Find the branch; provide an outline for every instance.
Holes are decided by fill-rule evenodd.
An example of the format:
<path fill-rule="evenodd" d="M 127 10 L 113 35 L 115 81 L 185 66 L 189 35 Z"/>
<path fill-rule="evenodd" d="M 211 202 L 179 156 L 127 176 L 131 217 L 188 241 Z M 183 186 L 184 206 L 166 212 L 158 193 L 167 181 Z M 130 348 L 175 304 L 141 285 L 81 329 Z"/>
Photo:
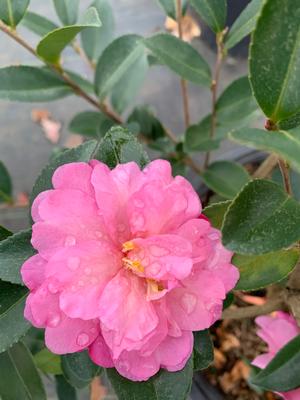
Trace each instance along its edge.
<path fill-rule="evenodd" d="M 263 315 L 271 313 L 271 312 L 286 308 L 284 302 L 281 298 L 272 299 L 268 300 L 265 304 L 257 306 L 253 306 L 234 308 L 231 307 L 225 310 L 222 315 L 222 319 L 235 319 L 252 318 Z"/>
<path fill-rule="evenodd" d="M 181 88 L 183 103 L 185 126 L 186 130 L 189 127 L 190 123 L 189 102 L 187 87 L 187 83 L 185 79 L 181 79 Z M 182 4 L 181 0 L 176 0 L 176 14 L 178 27 L 179 37 L 182 41 L 183 38 L 182 23 Z"/>
<path fill-rule="evenodd" d="M 274 154 L 270 154 L 264 161 L 257 169 L 253 174 L 252 177 L 255 178 L 264 178 L 268 177 L 273 170 L 277 164 L 278 160 L 278 156 Z"/>
<path fill-rule="evenodd" d="M 211 86 L 212 100 L 211 126 L 210 129 L 210 139 L 213 139 L 215 136 L 216 127 L 217 123 L 217 116 L 216 107 L 218 88 L 222 64 L 225 56 L 224 51 L 224 46 L 223 41 L 228 29 L 226 27 L 223 31 L 218 33 L 216 37 L 217 51 L 217 58 L 216 60 L 214 74 Z M 204 164 L 204 169 L 206 169 L 209 164 L 210 160 L 210 154 L 209 150 L 206 154 Z"/>

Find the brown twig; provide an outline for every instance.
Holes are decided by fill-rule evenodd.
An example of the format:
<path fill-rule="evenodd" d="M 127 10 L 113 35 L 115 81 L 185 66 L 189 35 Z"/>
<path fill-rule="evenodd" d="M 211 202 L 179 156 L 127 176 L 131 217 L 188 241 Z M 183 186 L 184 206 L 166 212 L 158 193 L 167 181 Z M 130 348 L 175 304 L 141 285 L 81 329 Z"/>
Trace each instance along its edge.
<path fill-rule="evenodd" d="M 217 112 L 216 108 L 218 89 L 222 64 L 225 56 L 224 49 L 224 45 L 223 41 L 228 29 L 228 27 L 221 32 L 218 33 L 216 37 L 217 51 L 217 57 L 215 65 L 213 79 L 211 85 L 212 100 L 211 107 L 212 110 L 211 115 L 210 138 L 211 139 L 215 138 L 215 134 L 217 122 Z M 210 151 L 208 151 L 205 156 L 204 165 L 205 170 L 209 164 L 210 160 Z"/>
<path fill-rule="evenodd" d="M 276 166 L 278 161 L 278 156 L 274 154 L 270 154 L 264 161 L 256 170 L 252 175 L 253 178 L 264 178 L 268 177 Z"/>
<path fill-rule="evenodd" d="M 285 302 L 279 297 L 275 298 L 277 299 L 273 299 L 267 300 L 266 304 L 255 306 L 251 306 L 235 308 L 231 307 L 225 310 L 222 315 L 222 319 L 234 319 L 253 318 L 262 315 L 268 314 L 274 311 L 285 309 Z"/>
<path fill-rule="evenodd" d="M 181 79 L 181 89 L 183 104 L 185 126 L 186 130 L 189 127 L 190 123 L 189 102 L 187 86 L 187 83 L 185 79 Z M 182 40 L 183 36 L 182 25 L 182 4 L 181 0 L 176 0 L 176 16 L 178 27 L 179 38 Z"/>
<path fill-rule="evenodd" d="M 85 52 L 77 41 L 74 41 L 72 45 L 72 46 L 74 50 L 82 59 L 90 68 L 94 71 L 96 67 L 95 63 L 88 58 Z"/>

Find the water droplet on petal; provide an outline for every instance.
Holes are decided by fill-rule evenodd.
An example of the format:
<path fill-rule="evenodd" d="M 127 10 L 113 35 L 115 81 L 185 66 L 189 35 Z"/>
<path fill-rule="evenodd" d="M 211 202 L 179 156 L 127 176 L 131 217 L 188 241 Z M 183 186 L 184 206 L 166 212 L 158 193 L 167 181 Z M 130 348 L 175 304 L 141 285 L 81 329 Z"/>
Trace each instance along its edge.
<path fill-rule="evenodd" d="M 194 310 L 196 306 L 197 302 L 197 298 L 194 294 L 190 293 L 184 293 L 181 299 L 181 305 L 183 308 L 187 313 L 187 314 L 191 314 Z"/>
<path fill-rule="evenodd" d="M 74 270 L 78 269 L 79 265 L 80 265 L 80 261 L 79 257 L 69 257 L 67 263 L 69 269 L 73 271 L 76 271 Z"/>
<path fill-rule="evenodd" d="M 166 256 L 166 255 L 170 254 L 170 251 L 168 249 L 154 245 L 153 245 L 151 246 L 150 247 L 150 252 L 153 256 L 158 257 Z"/>
<path fill-rule="evenodd" d="M 156 263 L 151 264 L 148 270 L 150 274 L 151 274 L 155 275 L 159 273 L 161 269 L 161 265 L 159 263 L 155 262 Z"/>
<path fill-rule="evenodd" d="M 48 289 L 50 293 L 55 294 L 58 292 L 58 288 L 56 284 L 52 283 L 49 283 L 48 285 Z"/>
<path fill-rule="evenodd" d="M 88 267 L 84 269 L 84 273 L 87 275 L 90 275 L 92 271 L 91 268 Z"/>
<path fill-rule="evenodd" d="M 47 325 L 52 328 L 54 328 L 58 326 L 61 320 L 60 314 L 58 313 L 51 313 L 47 320 Z"/>
<path fill-rule="evenodd" d="M 67 236 L 65 240 L 65 246 L 74 246 L 76 243 L 76 238 L 73 236 Z"/>
<path fill-rule="evenodd" d="M 140 230 L 144 228 L 145 220 L 142 214 L 140 213 L 134 213 L 131 220 L 132 224 L 136 230 Z"/>
<path fill-rule="evenodd" d="M 77 345 L 81 347 L 85 347 L 89 342 L 90 339 L 88 334 L 83 332 L 81 333 L 77 336 L 77 340 L 76 341 Z"/>
<path fill-rule="evenodd" d="M 145 205 L 143 201 L 139 199 L 135 199 L 134 202 L 134 206 L 136 206 L 138 208 L 144 208 Z"/>

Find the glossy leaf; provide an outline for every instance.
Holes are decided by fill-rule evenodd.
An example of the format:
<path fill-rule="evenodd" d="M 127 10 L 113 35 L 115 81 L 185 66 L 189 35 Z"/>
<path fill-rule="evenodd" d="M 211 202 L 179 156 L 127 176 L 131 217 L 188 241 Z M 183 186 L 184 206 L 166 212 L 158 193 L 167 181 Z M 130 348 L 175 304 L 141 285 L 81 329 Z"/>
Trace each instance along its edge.
<path fill-rule="evenodd" d="M 5 202 L 11 202 L 12 200 L 12 184 L 10 176 L 8 171 L 4 164 L 0 160 L 0 203 Z"/>
<path fill-rule="evenodd" d="M 83 16 L 82 21 L 75 25 L 67 26 L 60 28 L 55 29 L 42 38 L 37 47 L 37 54 L 42 58 L 48 62 L 56 65 L 59 61 L 60 55 L 64 48 L 71 42 L 72 42 L 76 35 L 84 29 L 90 27 L 97 27 L 101 26 L 101 22 L 98 15 L 96 8 L 92 7 L 87 10 Z"/>
<path fill-rule="evenodd" d="M 115 24 L 112 7 L 109 0 L 95 0 L 92 4 L 93 7 L 95 7 L 101 19 L 102 24 L 101 27 L 95 28 L 88 28 L 81 32 L 81 38 L 82 46 L 85 52 L 89 59 L 96 63 L 103 51 L 108 45 L 112 41 L 114 34 Z"/>
<path fill-rule="evenodd" d="M 130 123 L 136 122 L 139 125 L 141 134 L 152 140 L 156 140 L 165 136 L 165 131 L 163 126 L 159 120 L 158 120 L 153 112 L 150 107 L 141 106 L 135 108 L 132 112 L 128 118 L 127 122 Z"/>
<path fill-rule="evenodd" d="M 241 129 L 230 132 L 229 138 L 241 144 L 258 149 L 276 153 L 287 161 L 300 173 L 300 160 L 299 156 L 300 148 L 300 129 L 295 128 L 293 131 L 267 131 L 251 128 L 243 128 Z"/>
<path fill-rule="evenodd" d="M 31 203 L 40 192 L 53 188 L 52 187 L 52 176 L 55 170 L 60 166 L 67 163 L 81 161 L 87 162 L 91 159 L 95 151 L 98 143 L 94 140 L 90 140 L 77 147 L 72 149 L 66 150 L 53 157 L 48 165 L 44 168 L 34 184 L 31 196 Z"/>
<path fill-rule="evenodd" d="M 240 272 L 240 278 L 235 288 L 237 290 L 256 290 L 280 281 L 290 273 L 296 265 L 299 258 L 299 251 L 295 249 L 288 250 L 283 250 L 271 253 L 260 255 L 250 256 L 252 255 L 240 255 L 236 254 L 233 258 L 232 263 L 237 266 Z"/>
<path fill-rule="evenodd" d="M 199 53 L 189 44 L 169 34 L 163 33 L 159 33 L 143 41 L 145 44 L 160 61 L 171 69 L 171 70 L 185 79 L 200 85 L 209 86 L 211 83 L 211 75 L 209 66 Z"/>
<path fill-rule="evenodd" d="M 257 105 L 254 99 L 251 89 L 248 77 L 245 76 L 237 79 L 230 84 L 224 91 L 220 96 L 216 104 L 217 115 L 217 119 L 223 124 L 244 119 L 257 110 Z"/>
<path fill-rule="evenodd" d="M 43 68 L 27 66 L 8 66 L 0 69 L 0 98 L 3 99 L 15 101 L 32 102 L 41 102 L 53 100 L 64 97 L 71 94 L 72 92 L 69 86 L 55 74 L 47 68 Z"/>
<path fill-rule="evenodd" d="M 12 235 L 12 232 L 11 232 L 2 226 L 0 224 L 0 241 L 2 241 L 6 239 L 7 238 Z"/>
<path fill-rule="evenodd" d="M 61 356 L 61 364 L 64 376 L 69 383 L 74 387 L 78 388 L 82 388 L 88 385 L 94 377 L 100 373 L 101 369 L 99 366 L 94 364 L 91 360 L 86 350 L 85 352 L 74 353 Z"/>
<path fill-rule="evenodd" d="M 20 269 L 22 265 L 28 258 L 32 256 L 35 252 L 30 243 L 31 237 L 31 230 L 25 230 L 27 231 L 22 231 L 11 236 L 4 240 L 0 244 L 0 279 L 11 283 L 22 284 L 22 281 L 20 273 Z"/>
<path fill-rule="evenodd" d="M 250 177 L 247 171 L 239 164 L 228 161 L 217 161 L 210 164 L 203 174 L 202 177 L 206 185 L 216 193 L 226 198 L 231 199 L 240 191 L 245 184 L 249 181 Z"/>
<path fill-rule="evenodd" d="M 176 21 L 177 15 L 176 0 L 157 0 L 160 5 L 167 15 Z M 186 14 L 185 13 L 187 6 L 187 0 L 183 0 L 182 2 L 181 0 L 182 8 L 182 14 Z"/>
<path fill-rule="evenodd" d="M 78 15 L 79 1 L 80 0 L 53 0 L 56 11 L 57 14 L 59 18 L 64 25 L 72 25 L 76 23 Z"/>
<path fill-rule="evenodd" d="M 125 163 L 131 161 L 135 161 L 140 167 L 144 167 L 149 161 L 148 155 L 144 150 L 142 145 L 138 141 L 129 131 L 121 127 L 112 127 L 102 140 L 97 152 L 95 154 L 95 158 L 100 160 L 112 168 L 121 163 Z"/>
<path fill-rule="evenodd" d="M 300 359 L 300 334 L 282 348 L 265 368 L 252 379 L 253 384 L 267 390 L 279 392 L 286 392 L 299 387 L 300 385 L 299 381 Z"/>
<path fill-rule="evenodd" d="M 48 19 L 43 16 L 37 14 L 33 12 L 27 11 L 23 19 L 22 20 L 22 25 L 26 27 L 26 28 L 40 36 L 44 36 L 50 32 L 58 28 L 58 26 L 54 23 Z"/>
<path fill-rule="evenodd" d="M 231 203 L 232 202 L 228 200 L 210 205 L 204 208 L 203 213 L 209 220 L 214 228 L 221 229 L 221 228 L 223 224 L 224 217 Z"/>
<path fill-rule="evenodd" d="M 76 115 L 71 121 L 69 125 L 69 129 L 71 132 L 95 138 L 103 137 L 108 130 L 114 125 L 114 122 L 106 117 L 105 115 L 100 112 L 92 111 L 85 111 L 87 112 L 82 112 Z"/>
<path fill-rule="evenodd" d="M 95 88 L 100 98 L 104 98 L 119 81 L 124 75 L 144 53 L 144 49 L 141 41 L 141 37 L 137 35 L 125 35 L 118 38 L 111 43 L 104 51 L 99 59 L 96 70 L 95 81 Z"/>
<path fill-rule="evenodd" d="M 62 374 L 61 364 L 61 360 L 59 355 L 51 353 L 48 349 L 44 348 L 36 354 L 34 356 L 34 361 L 37 367 L 38 368 L 43 372 L 47 374 L 51 374 L 58 375 Z"/>
<path fill-rule="evenodd" d="M 41 378 L 34 364 L 30 350 L 21 342 L 16 344 L 10 349 L 7 352 L 0 354 L 0 368 L 1 372 L 0 377 L 0 393 L 1 399 L 6 400 L 46 400 L 46 395 Z"/>
<path fill-rule="evenodd" d="M 24 15 L 29 4 L 29 0 L 3 0 L 1 1 L 0 2 L 0 19 L 6 24 L 13 28 L 15 28 L 18 23 L 20 22 Z"/>
<path fill-rule="evenodd" d="M 291 245 L 300 239 L 300 205 L 297 201 L 286 194 L 281 187 L 273 182 L 265 180 L 255 180 L 247 184 L 234 200 L 226 213 L 222 229 L 223 237 L 223 243 L 228 249 L 241 254 L 262 254 L 282 249 Z"/>
<path fill-rule="evenodd" d="M 264 3 L 262 11 L 255 30 L 253 34 L 252 43 L 250 54 L 250 78 L 253 88 L 255 97 L 263 111 L 274 123 L 292 116 L 300 110 L 300 83 L 299 79 L 300 67 L 300 28 L 299 24 L 300 12 L 300 3 L 290 0 L 269 0 Z"/>
<path fill-rule="evenodd" d="M 230 29 L 225 41 L 225 46 L 228 50 L 233 47 L 237 44 L 244 38 L 252 32 L 255 27 L 258 18 L 260 13 L 263 2 L 262 0 L 252 0 L 245 8 L 238 17 L 235 21 Z"/>
<path fill-rule="evenodd" d="M 115 369 L 107 369 L 106 371 L 109 379 L 117 395 L 119 400 L 137 399 L 142 400 L 174 400 L 174 393 L 176 393 L 176 400 L 186 400 L 186 399 L 191 387 L 193 372 L 193 357 L 191 357 L 184 368 L 180 371 L 176 372 L 170 372 L 162 370 L 152 378 L 145 382 L 134 382 L 126 379 L 119 375 Z"/>
<path fill-rule="evenodd" d="M 284 130 L 289 130 L 299 126 L 300 124 L 300 112 L 297 112 L 297 113 L 290 117 L 286 119 L 281 120 L 278 124 L 279 129 Z"/>
<path fill-rule="evenodd" d="M 58 400 L 76 400 L 78 399 L 76 391 L 76 389 L 68 383 L 68 381 L 61 375 L 57 375 L 59 376 L 55 376 L 56 390 Z"/>
<path fill-rule="evenodd" d="M 31 325 L 24 319 L 24 312 L 25 300 L 28 292 L 27 289 L 18 285 L 14 285 L 7 282 L 0 281 L 0 353 L 7 350 L 25 334 Z"/>
<path fill-rule="evenodd" d="M 121 115 L 125 110 L 132 102 L 135 98 L 144 82 L 148 69 L 148 63 L 146 55 L 144 51 L 140 58 L 136 60 L 134 64 L 126 72 L 116 85 L 114 87 L 112 91 L 112 96 L 111 101 L 114 109 Z"/>
<path fill-rule="evenodd" d="M 193 354 L 194 364 L 194 370 L 197 371 L 208 368 L 211 363 L 213 362 L 214 358 L 214 350 L 212 341 L 208 330 L 204 330 L 202 331 L 194 332 L 194 350 Z"/>
<path fill-rule="evenodd" d="M 211 139 L 210 130 L 211 120 L 210 116 L 205 118 L 198 124 L 192 125 L 186 130 L 184 140 L 184 147 L 187 152 L 200 151 L 209 151 L 214 150 L 219 148 L 220 144 L 220 139 Z"/>
<path fill-rule="evenodd" d="M 212 30 L 217 33 L 222 31 L 225 27 L 227 12 L 227 4 L 226 0 L 190 0 L 190 3 L 197 12 Z"/>

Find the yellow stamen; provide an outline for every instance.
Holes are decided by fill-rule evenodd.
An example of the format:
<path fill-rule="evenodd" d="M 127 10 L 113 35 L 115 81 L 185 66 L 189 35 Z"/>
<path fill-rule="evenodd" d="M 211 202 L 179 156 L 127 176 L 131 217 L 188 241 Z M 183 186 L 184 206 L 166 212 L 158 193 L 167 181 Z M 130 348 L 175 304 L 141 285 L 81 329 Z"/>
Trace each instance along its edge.
<path fill-rule="evenodd" d="M 148 293 L 157 293 L 163 290 L 164 290 L 164 288 L 161 283 L 152 279 L 147 279 L 148 288 L 147 289 Z"/>
<path fill-rule="evenodd" d="M 122 248 L 122 252 L 126 253 L 135 249 L 135 245 L 132 241 L 128 241 L 124 243 L 123 242 Z"/>
<path fill-rule="evenodd" d="M 144 268 L 140 262 L 136 260 L 131 260 L 125 257 L 121 259 L 122 260 L 124 264 L 125 267 L 132 270 L 133 271 L 137 271 L 142 273 L 144 272 Z"/>

